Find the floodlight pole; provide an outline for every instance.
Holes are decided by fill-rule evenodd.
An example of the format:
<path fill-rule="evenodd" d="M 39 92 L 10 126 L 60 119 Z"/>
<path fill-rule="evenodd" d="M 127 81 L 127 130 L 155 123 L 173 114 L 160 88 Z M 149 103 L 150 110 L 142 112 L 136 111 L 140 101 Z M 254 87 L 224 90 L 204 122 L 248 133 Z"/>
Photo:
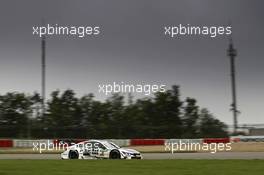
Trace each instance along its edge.
<path fill-rule="evenodd" d="M 42 71 L 41 75 L 42 73 L 41 87 L 42 89 L 41 90 L 42 96 L 41 101 L 42 117 L 44 116 L 46 111 L 45 110 L 45 99 L 46 91 L 45 93 L 46 89 L 46 58 L 45 60 L 46 52 L 46 40 L 45 35 L 42 35 L 41 40 L 41 65 Z"/>
<path fill-rule="evenodd" d="M 230 39 L 229 47 L 227 51 L 227 54 L 230 58 L 230 63 L 231 79 L 232 97 L 231 111 L 233 112 L 234 130 L 234 135 L 237 131 L 238 123 L 237 117 L 239 112 L 237 109 L 237 102 L 236 85 L 236 78 L 235 61 L 235 57 L 237 56 L 237 52 L 235 48 L 234 50 L 232 39 Z"/>

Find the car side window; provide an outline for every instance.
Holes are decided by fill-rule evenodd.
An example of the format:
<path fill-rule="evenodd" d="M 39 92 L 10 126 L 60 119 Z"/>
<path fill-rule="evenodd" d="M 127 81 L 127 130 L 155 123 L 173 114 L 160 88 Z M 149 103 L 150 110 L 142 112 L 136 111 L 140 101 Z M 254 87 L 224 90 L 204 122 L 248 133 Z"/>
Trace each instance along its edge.
<path fill-rule="evenodd" d="M 83 143 L 79 144 L 77 145 L 81 150 L 83 147 Z"/>
<path fill-rule="evenodd" d="M 103 144 L 99 143 L 98 142 L 97 147 L 100 149 L 105 150 L 106 148 Z"/>

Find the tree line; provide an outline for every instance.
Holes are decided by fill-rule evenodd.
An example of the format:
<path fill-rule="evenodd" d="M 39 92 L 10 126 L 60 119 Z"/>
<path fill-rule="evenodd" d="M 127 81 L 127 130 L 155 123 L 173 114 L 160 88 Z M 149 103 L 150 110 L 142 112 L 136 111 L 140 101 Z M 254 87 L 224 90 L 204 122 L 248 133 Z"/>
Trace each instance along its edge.
<path fill-rule="evenodd" d="M 127 98 L 120 94 L 114 94 L 104 101 L 97 101 L 92 93 L 81 97 L 77 97 L 74 91 L 69 89 L 62 92 L 58 90 L 52 92 L 50 97 L 46 104 L 46 111 L 44 115 L 41 115 L 41 98 L 38 93 L 30 94 L 15 92 L 0 95 L 0 137 L 25 138 L 95 138 L 99 139 L 114 138 L 190 138 L 217 137 L 224 137 L 228 136 L 227 127 L 224 123 L 217 119 L 206 109 L 198 107 L 196 99 L 189 97 L 183 100 L 181 99 L 179 86 L 172 86 L 172 88 L 163 92 L 155 93 L 153 97 L 149 97 L 138 99 L 134 99 L 130 93 Z"/>

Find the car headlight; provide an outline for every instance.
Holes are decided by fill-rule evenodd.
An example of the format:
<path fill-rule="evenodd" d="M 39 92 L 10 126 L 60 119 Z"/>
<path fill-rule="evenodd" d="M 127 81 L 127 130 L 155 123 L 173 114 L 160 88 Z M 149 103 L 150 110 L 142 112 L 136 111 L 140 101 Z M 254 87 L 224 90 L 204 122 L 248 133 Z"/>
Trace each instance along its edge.
<path fill-rule="evenodd" d="M 131 154 L 127 152 L 122 151 L 123 154 L 127 156 L 130 156 Z"/>

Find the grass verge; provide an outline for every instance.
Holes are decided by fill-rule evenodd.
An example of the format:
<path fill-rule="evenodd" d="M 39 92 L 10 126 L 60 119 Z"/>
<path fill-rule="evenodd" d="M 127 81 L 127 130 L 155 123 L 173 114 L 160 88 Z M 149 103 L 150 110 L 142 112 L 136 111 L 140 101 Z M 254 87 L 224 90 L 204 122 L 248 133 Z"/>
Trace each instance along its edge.
<path fill-rule="evenodd" d="M 159 175 L 177 174 L 182 175 L 209 175 L 213 174 L 218 175 L 246 175 L 250 174 L 257 175 L 263 175 L 264 169 L 264 160 L 0 160 L 0 175 L 29 175 L 33 174 L 46 175 L 68 175 L 72 174 L 85 175 L 90 174 L 97 175 L 101 174 L 108 175 L 133 175 L 137 174 L 144 175 L 144 174 Z"/>

